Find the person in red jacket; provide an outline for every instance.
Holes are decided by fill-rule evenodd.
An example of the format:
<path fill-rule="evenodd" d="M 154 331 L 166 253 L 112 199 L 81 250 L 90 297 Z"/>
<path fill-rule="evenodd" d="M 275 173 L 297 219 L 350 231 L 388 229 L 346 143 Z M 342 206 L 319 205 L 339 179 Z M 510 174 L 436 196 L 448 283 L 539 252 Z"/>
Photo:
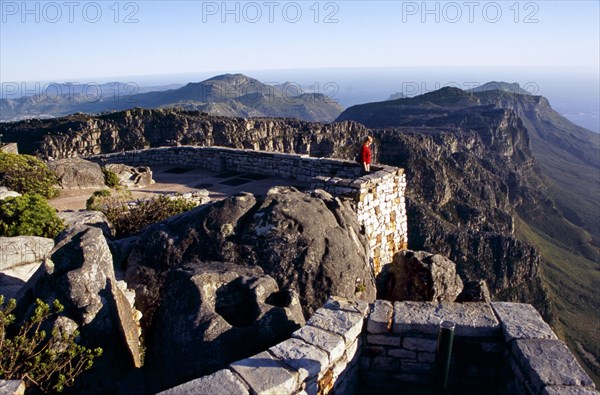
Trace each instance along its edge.
<path fill-rule="evenodd" d="M 366 173 L 370 172 L 370 166 L 372 159 L 372 154 L 370 146 L 371 146 L 373 140 L 371 136 L 367 136 L 363 142 L 360 153 L 360 162 L 363 166 L 363 168 Z"/>

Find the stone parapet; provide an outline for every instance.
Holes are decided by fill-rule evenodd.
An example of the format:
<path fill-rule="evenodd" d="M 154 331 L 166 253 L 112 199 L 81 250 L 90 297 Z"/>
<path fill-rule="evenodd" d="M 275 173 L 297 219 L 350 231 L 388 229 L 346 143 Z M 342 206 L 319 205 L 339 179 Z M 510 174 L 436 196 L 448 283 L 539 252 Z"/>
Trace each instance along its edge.
<path fill-rule="evenodd" d="M 294 333 L 291 338 L 251 357 L 231 363 L 228 368 L 170 389 L 160 393 L 164 395 L 174 395 L 187 393 L 210 394 L 311 394 L 345 393 L 356 385 L 358 378 L 358 364 L 361 346 L 360 336 L 369 307 L 366 302 L 333 297 L 309 319 L 306 325 Z"/>
<path fill-rule="evenodd" d="M 313 189 L 322 189 L 337 197 L 353 200 L 358 220 L 368 240 L 369 260 L 375 274 L 379 273 L 383 266 L 391 262 L 395 253 L 407 248 L 407 218 L 405 205 L 406 177 L 403 170 L 395 167 L 382 165 L 373 166 L 370 174 L 364 174 L 361 165 L 352 161 L 327 158 L 317 158 L 306 155 L 217 147 L 179 146 L 181 147 L 164 147 L 93 156 L 85 158 L 104 165 L 118 163 L 134 166 L 161 166 L 168 165 L 187 168 L 202 168 L 217 172 L 232 171 L 257 174 L 281 178 L 297 180 Z"/>

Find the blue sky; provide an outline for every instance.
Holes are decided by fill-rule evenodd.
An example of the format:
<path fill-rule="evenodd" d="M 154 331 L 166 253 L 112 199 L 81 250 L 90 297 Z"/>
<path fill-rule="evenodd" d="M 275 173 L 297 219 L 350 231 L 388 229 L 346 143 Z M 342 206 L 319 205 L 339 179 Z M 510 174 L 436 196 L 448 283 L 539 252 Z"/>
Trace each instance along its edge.
<path fill-rule="evenodd" d="M 213 73 L 274 69 L 286 69 L 358 67 L 550 67 L 575 75 L 598 73 L 600 58 L 600 1 L 462 1 L 450 2 L 392 1 L 261 1 L 250 2 L 170 1 L 10 1 L 0 0 L 0 81 L 72 81 L 123 76 L 209 72 Z"/>

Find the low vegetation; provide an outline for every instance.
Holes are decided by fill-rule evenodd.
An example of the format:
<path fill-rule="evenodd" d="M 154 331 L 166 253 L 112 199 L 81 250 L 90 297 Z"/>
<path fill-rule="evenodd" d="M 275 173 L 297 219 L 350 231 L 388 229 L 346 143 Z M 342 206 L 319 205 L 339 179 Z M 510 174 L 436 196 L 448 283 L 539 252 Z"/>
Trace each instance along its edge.
<path fill-rule="evenodd" d="M 97 191 L 87 200 L 86 207 L 89 210 L 94 210 L 103 212 L 115 228 L 117 238 L 127 237 L 133 235 L 138 234 L 147 226 L 192 209 L 196 207 L 196 204 L 180 197 L 176 197 L 158 196 L 151 199 L 137 202 L 131 202 L 132 198 L 130 191 L 123 189 L 116 189 L 111 191 L 107 190 Z"/>
<path fill-rule="evenodd" d="M 57 181 L 56 175 L 48 168 L 44 162 L 34 156 L 13 154 L 0 151 L 0 186 L 4 186 L 11 190 L 24 194 L 30 193 L 34 194 L 38 194 L 46 198 L 52 198 L 58 196 L 58 191 L 56 187 Z"/>
<path fill-rule="evenodd" d="M 32 316 L 21 325 L 15 324 L 15 315 L 11 313 L 16 309 L 16 302 L 13 298 L 4 304 L 4 296 L 0 295 L 0 378 L 8 380 L 23 380 L 28 388 L 34 387 L 44 392 L 61 392 L 66 388 L 74 385 L 76 379 L 82 372 L 91 368 L 94 360 L 102 355 L 102 348 L 89 349 L 74 342 L 80 334 L 76 331 L 69 333 L 53 328 L 49 337 L 43 328 L 43 324 L 57 317 L 62 311 L 63 307 L 58 300 L 54 301 L 52 307 L 38 299 Z"/>
<path fill-rule="evenodd" d="M 102 171 L 104 175 L 105 183 L 105 185 L 109 187 L 110 188 L 115 188 L 119 186 L 119 182 L 120 182 L 119 178 L 117 174 L 103 167 Z"/>
<path fill-rule="evenodd" d="M 50 206 L 44 197 L 36 194 L 26 194 L 18 197 L 10 197 L 0 201 L 0 236 L 10 237 L 27 235 L 54 238 L 63 230 L 64 226 L 63 221 L 58 217 L 54 208 Z"/>

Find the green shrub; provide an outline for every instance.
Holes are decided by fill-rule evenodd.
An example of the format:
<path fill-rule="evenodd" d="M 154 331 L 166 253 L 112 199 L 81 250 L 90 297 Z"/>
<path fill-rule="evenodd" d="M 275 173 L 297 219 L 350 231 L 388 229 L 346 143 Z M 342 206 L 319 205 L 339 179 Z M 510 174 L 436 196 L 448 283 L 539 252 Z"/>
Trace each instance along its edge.
<path fill-rule="evenodd" d="M 42 196 L 33 194 L 27 194 L 17 197 L 10 197 L 0 201 L 0 236 L 5 236 L 10 237 L 24 235 L 54 238 L 64 229 L 63 221 L 58 217 L 54 208 L 50 206 Z"/>
<path fill-rule="evenodd" d="M 115 188 L 119 185 L 120 181 L 118 175 L 115 173 L 105 168 L 102 169 L 104 175 L 105 183 L 105 185 L 109 187 L 110 188 Z"/>
<path fill-rule="evenodd" d="M 97 191 L 88 199 L 86 206 L 88 210 L 94 210 L 103 212 L 115 228 L 116 236 L 120 238 L 138 234 L 147 226 L 161 221 L 173 216 L 192 209 L 196 207 L 194 203 L 181 198 L 173 198 L 165 196 L 159 196 L 131 205 L 127 202 L 131 200 L 131 192 L 127 190 L 119 189 L 112 192 L 107 190 Z"/>
<path fill-rule="evenodd" d="M 0 294 L 0 378 L 7 380 L 23 380 L 27 387 L 36 387 L 45 392 L 62 392 L 65 388 L 73 385 L 76 379 L 82 372 L 91 368 L 94 360 L 102 355 L 102 348 L 91 350 L 75 343 L 75 339 L 80 335 L 76 330 L 71 334 L 61 333 L 56 329 L 52 330 L 51 337 L 47 338 L 46 332 L 41 329 L 43 323 L 57 316 L 64 309 L 58 300 L 54 301 L 52 310 L 49 305 L 38 299 L 32 316 L 20 327 L 15 327 L 15 316 L 11 313 L 16 307 L 16 301 L 12 298 L 5 306 L 4 296 Z"/>
<path fill-rule="evenodd" d="M 38 194 L 48 198 L 52 198 L 58 196 L 58 191 L 56 187 L 57 181 L 56 175 L 48 168 L 44 162 L 34 156 L 13 154 L 12 153 L 0 152 L 0 186 L 4 186 L 21 194 L 32 193 Z"/>

